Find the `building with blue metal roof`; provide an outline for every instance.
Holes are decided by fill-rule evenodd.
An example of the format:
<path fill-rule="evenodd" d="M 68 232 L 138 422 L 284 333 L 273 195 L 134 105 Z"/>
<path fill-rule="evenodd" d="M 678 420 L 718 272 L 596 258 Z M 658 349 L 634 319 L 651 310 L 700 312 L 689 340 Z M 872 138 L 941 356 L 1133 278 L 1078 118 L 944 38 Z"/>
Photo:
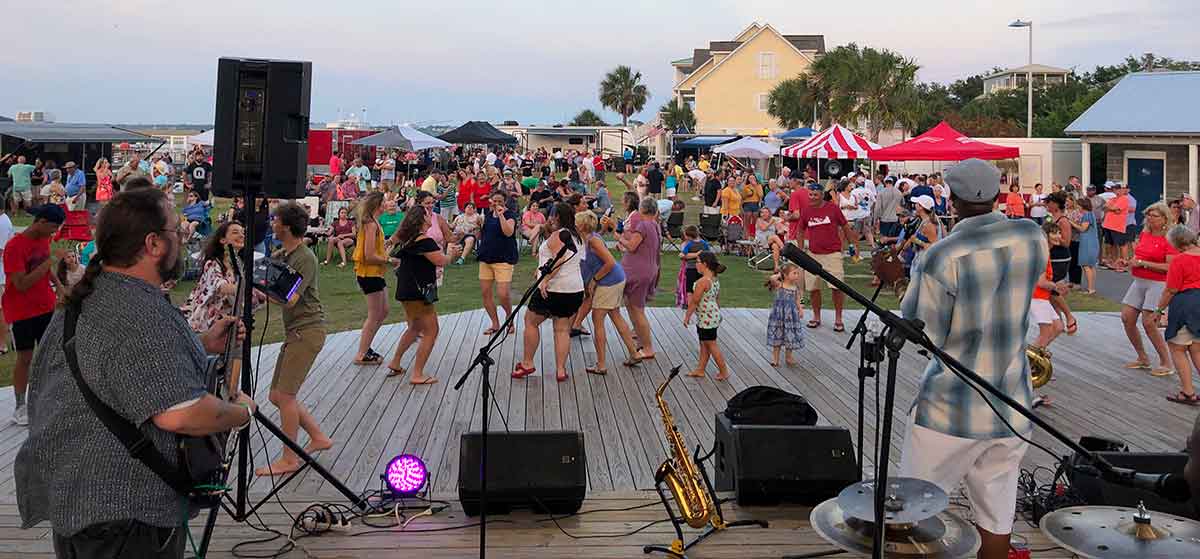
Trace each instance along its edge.
<path fill-rule="evenodd" d="M 1200 158 L 1197 153 L 1200 137 L 1200 71 L 1183 72 L 1149 72 L 1129 74 L 1066 128 L 1065 133 L 1082 138 L 1083 184 L 1099 184 L 1107 180 L 1120 180 L 1129 185 L 1141 209 L 1158 200 L 1176 198 L 1188 192 L 1193 198 L 1200 199 Z M 1089 177 L 1089 165 L 1091 144 L 1106 145 L 1106 177 Z"/>

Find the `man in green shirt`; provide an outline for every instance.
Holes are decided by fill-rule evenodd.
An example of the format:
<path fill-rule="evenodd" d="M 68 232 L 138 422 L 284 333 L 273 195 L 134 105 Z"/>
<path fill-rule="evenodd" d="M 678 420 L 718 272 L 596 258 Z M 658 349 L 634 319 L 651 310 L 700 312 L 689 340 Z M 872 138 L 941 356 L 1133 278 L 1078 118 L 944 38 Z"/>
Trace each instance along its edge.
<path fill-rule="evenodd" d="M 458 185 L 449 181 L 443 174 L 441 179 L 438 183 L 436 196 L 442 217 L 449 222 L 453 220 L 458 211 L 457 201 L 458 191 Z"/>
<path fill-rule="evenodd" d="M 36 167 L 26 163 L 26 158 L 23 154 L 17 157 L 17 163 L 10 166 L 7 173 L 12 180 L 12 207 L 13 211 L 19 210 L 23 207 L 32 207 L 34 201 L 31 176 Z"/>
<path fill-rule="evenodd" d="M 283 244 L 281 249 L 272 254 L 272 258 L 281 260 L 302 276 L 301 284 L 287 301 L 271 301 L 283 306 L 282 319 L 285 332 L 285 340 L 280 350 L 269 394 L 270 401 L 278 407 L 280 412 L 280 428 L 291 440 L 297 440 L 299 428 L 303 428 L 310 438 L 305 450 L 310 453 L 332 448 L 333 441 L 322 432 L 315 419 L 296 397 L 325 340 L 324 312 L 318 294 L 318 272 L 317 257 L 303 241 L 309 219 L 307 209 L 294 202 L 283 202 L 275 208 L 271 225 L 275 238 Z M 296 471 L 302 466 L 299 457 L 285 446 L 282 456 L 275 462 L 257 469 L 256 474 L 264 476 L 276 476 Z"/>
<path fill-rule="evenodd" d="M 353 175 L 358 177 L 358 184 L 360 192 L 365 192 L 372 191 L 372 177 L 370 169 L 364 164 L 361 157 L 356 157 L 353 161 L 353 166 L 347 170 L 347 175 Z"/>

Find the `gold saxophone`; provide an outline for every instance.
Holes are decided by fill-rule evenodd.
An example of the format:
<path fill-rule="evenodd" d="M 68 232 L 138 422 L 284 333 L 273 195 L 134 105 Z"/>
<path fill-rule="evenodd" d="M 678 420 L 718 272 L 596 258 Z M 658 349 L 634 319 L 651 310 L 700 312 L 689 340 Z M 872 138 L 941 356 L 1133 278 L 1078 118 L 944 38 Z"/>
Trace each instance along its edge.
<path fill-rule="evenodd" d="M 1033 388 L 1039 388 L 1049 382 L 1053 373 L 1053 368 L 1050 352 L 1040 347 L 1032 345 L 1027 345 L 1026 350 L 1026 354 L 1030 367 L 1031 380 Z"/>
<path fill-rule="evenodd" d="M 659 483 L 665 483 L 673 495 L 683 520 L 693 528 L 699 528 L 709 523 L 717 530 L 725 529 L 725 523 L 716 510 L 712 495 L 707 491 L 707 487 L 697 466 L 689 455 L 687 447 L 676 425 L 670 410 L 663 396 L 666 387 L 679 373 L 681 366 L 677 366 L 672 369 L 668 378 L 656 391 L 656 400 L 661 412 L 666 432 L 667 442 L 673 457 L 666 460 L 656 469 L 655 480 Z"/>

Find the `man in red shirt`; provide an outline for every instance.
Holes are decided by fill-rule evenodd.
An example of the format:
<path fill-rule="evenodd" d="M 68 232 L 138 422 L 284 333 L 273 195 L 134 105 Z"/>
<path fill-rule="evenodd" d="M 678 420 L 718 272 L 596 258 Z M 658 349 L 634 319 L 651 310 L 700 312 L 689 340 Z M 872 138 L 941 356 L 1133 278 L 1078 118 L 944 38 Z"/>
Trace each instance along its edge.
<path fill-rule="evenodd" d="M 16 403 L 12 420 L 19 425 L 28 425 L 25 397 L 28 374 L 35 348 L 48 326 L 56 304 L 56 297 L 51 285 L 53 263 L 64 256 L 61 248 L 51 252 L 50 242 L 65 220 L 65 213 L 61 206 L 46 204 L 28 210 L 35 220 L 32 224 L 9 240 L 3 252 L 3 267 L 8 282 L 0 301 L 5 319 L 11 326 L 17 358 L 13 373 L 13 385 Z"/>
<path fill-rule="evenodd" d="M 787 219 L 789 228 L 788 237 L 791 240 L 798 240 L 801 227 L 800 222 L 802 210 L 809 206 L 809 195 L 805 188 L 802 179 L 793 175 L 790 179 L 790 190 Z M 800 246 L 803 248 L 803 244 L 801 240 Z"/>
<path fill-rule="evenodd" d="M 343 160 L 339 157 L 339 153 L 337 149 L 333 150 L 332 155 L 329 161 L 330 174 L 333 176 L 339 175 L 342 171 Z"/>
<path fill-rule="evenodd" d="M 844 275 L 842 248 L 844 242 L 850 242 L 857 239 L 844 215 L 838 206 L 825 200 L 823 188 L 817 183 L 810 183 L 808 192 L 810 205 L 800 211 L 799 232 L 796 238 L 802 248 L 806 238 L 808 242 L 807 252 L 826 270 L 839 279 L 843 279 Z M 813 318 L 807 325 L 810 329 L 819 327 L 821 322 L 821 291 L 826 284 L 824 280 L 814 274 L 805 274 L 805 289 L 809 292 Z M 834 288 L 832 295 L 835 311 L 834 332 L 844 332 L 842 316 L 844 301 L 844 294 Z"/>

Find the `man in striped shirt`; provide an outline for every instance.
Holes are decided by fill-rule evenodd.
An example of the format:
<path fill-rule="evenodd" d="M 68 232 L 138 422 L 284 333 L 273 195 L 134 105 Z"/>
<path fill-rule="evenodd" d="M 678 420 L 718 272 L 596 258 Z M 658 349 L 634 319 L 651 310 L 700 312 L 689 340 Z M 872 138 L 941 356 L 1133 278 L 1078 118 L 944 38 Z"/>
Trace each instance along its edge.
<path fill-rule="evenodd" d="M 930 340 L 1025 407 L 1032 403 L 1032 389 L 1024 349 L 1032 292 L 1047 263 L 1049 248 L 1040 228 L 1030 220 L 1011 221 L 991 210 L 999 194 L 1000 173 L 996 166 L 971 158 L 946 171 L 945 176 L 959 220 L 951 234 L 931 246 L 913 267 L 910 285 L 901 305 L 904 316 L 923 320 Z M 911 414 L 902 454 L 901 475 L 929 480 L 951 494 L 964 482 L 982 540 L 979 558 L 1006 558 L 1014 516 L 1019 466 L 1028 445 L 1014 434 L 1030 435 L 1030 421 L 995 399 L 982 396 L 935 359 L 929 363 Z"/>

